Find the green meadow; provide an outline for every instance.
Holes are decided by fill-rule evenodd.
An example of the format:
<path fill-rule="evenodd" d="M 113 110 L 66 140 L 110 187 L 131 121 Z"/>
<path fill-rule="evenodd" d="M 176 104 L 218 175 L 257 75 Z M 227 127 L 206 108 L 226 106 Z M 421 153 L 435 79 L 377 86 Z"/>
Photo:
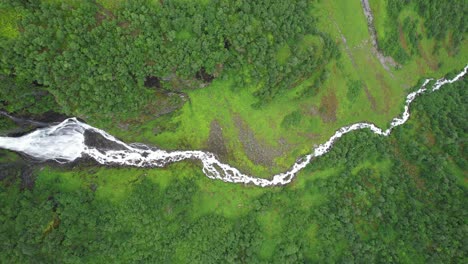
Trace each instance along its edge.
<path fill-rule="evenodd" d="M 216 121 L 222 129 L 222 136 L 228 155 L 222 156 L 223 161 L 239 168 L 243 171 L 263 177 L 286 170 L 299 157 L 311 152 L 314 145 L 324 142 L 339 128 L 345 125 L 364 121 L 373 123 L 385 129 L 393 118 L 401 113 L 406 95 L 425 78 L 440 78 L 448 73 L 463 68 L 468 58 L 467 45 L 462 45 L 462 50 L 456 55 L 450 55 L 447 50 L 441 49 L 438 54 L 432 54 L 434 40 L 422 39 L 420 48 L 422 56 L 414 56 L 408 63 L 387 71 L 372 52 L 372 48 L 366 20 L 359 1 L 343 1 L 322 1 L 309 11 L 318 17 L 320 29 L 331 35 L 340 48 L 341 57 L 329 63 L 327 67 L 328 76 L 314 96 L 302 96 L 301 91 L 310 87 L 317 76 L 313 75 L 298 85 L 284 92 L 270 103 L 258 109 L 251 106 L 257 101 L 253 94 L 259 87 L 254 86 L 236 87 L 233 80 L 238 73 L 229 71 L 222 79 L 217 79 L 209 86 L 201 89 L 185 91 L 190 99 L 181 109 L 167 116 L 163 116 L 142 124 L 129 124 L 125 130 L 114 126 L 115 122 L 110 120 L 92 120 L 92 124 L 105 129 L 127 142 L 141 142 L 151 144 L 164 149 L 208 149 L 211 124 Z M 383 32 L 380 27 L 385 19 L 383 2 L 371 1 L 375 17 L 377 32 Z M 290 53 L 287 45 L 278 51 L 277 60 L 282 61 L 286 60 Z M 281 126 L 288 115 L 301 113 L 293 125 Z M 248 144 L 254 144 L 260 153 L 248 153 Z M 438 62 L 440 66 L 434 67 L 434 62 Z M 307 45 L 307 37 L 303 45 Z"/>
<path fill-rule="evenodd" d="M 228 72 L 208 86 L 200 89 L 184 90 L 190 99 L 179 110 L 144 123 L 130 122 L 123 127 L 112 120 L 89 120 L 90 124 L 101 128 L 127 142 L 140 142 L 166 149 L 194 149 L 211 150 L 209 144 L 212 125 L 215 121 L 220 128 L 218 134 L 226 148 L 226 155 L 220 155 L 222 160 L 248 173 L 264 178 L 285 170 L 291 166 L 297 158 L 310 153 L 315 145 L 324 142 L 340 127 L 357 122 L 371 122 L 383 128 L 387 128 L 392 118 L 400 114 L 406 95 L 426 77 L 439 78 L 450 72 L 461 69 L 468 58 L 467 45 L 462 45 L 461 51 L 455 55 L 445 48 L 440 49 L 436 55 L 432 53 L 436 41 L 429 39 L 421 39 L 420 56 L 414 56 L 404 65 L 386 70 L 373 53 L 366 20 L 359 1 L 320 1 L 309 12 L 318 17 L 319 29 L 331 35 L 339 47 L 341 56 L 327 65 L 327 77 L 313 96 L 303 96 L 302 91 L 307 90 L 318 76 L 314 74 L 294 87 L 287 90 L 271 102 L 259 108 L 253 107 L 256 101 L 253 93 L 257 90 L 257 86 L 236 87 L 234 80 L 239 72 Z M 102 180 L 116 185 L 106 192 L 108 196 L 118 197 L 123 191 L 117 184 L 126 185 L 118 180 L 127 174 L 158 174 L 162 181 L 168 181 L 181 171 L 178 164 L 164 169 L 147 170 L 133 169 L 98 169 L 95 175 Z M 386 2 L 370 0 L 378 37 L 384 38 L 386 20 Z M 15 37 L 19 32 L 15 24 L 20 16 L 6 9 L 1 11 L 3 15 L 0 36 Z M 292 52 L 287 44 L 277 52 L 277 61 L 285 63 Z M 99 1 L 104 8 L 111 10 L 120 7 L 121 1 Z M 320 47 L 320 40 L 306 35 L 301 45 L 305 48 L 315 43 Z M 408 11 L 401 14 L 398 24 L 407 16 L 418 16 L 415 12 Z M 190 33 L 183 30 L 177 33 L 177 38 L 190 38 Z M 200 171 L 198 164 L 189 164 L 190 170 Z M 252 144 L 259 151 L 246 151 Z M 420 23 L 419 30 L 422 30 L 423 19 L 419 17 Z M 293 116 L 294 120 L 290 123 L 285 122 Z M 209 201 L 201 196 L 200 201 Z M 68 4 L 78 4 L 70 0 Z"/>
<path fill-rule="evenodd" d="M 6 209 L 1 217 L 14 217 L 16 222 L 5 221 L 0 230 L 6 239 L 17 237 L 14 230 L 23 230 L 19 240 L 2 245 L 9 253 L 0 257 L 4 259 L 15 259 L 22 262 L 32 257 L 45 261 L 51 260 L 50 250 L 55 250 L 54 259 L 78 262 L 77 255 L 81 260 L 101 262 L 106 259 L 125 261 L 150 260 L 205 263 L 225 260 L 257 262 L 294 262 L 299 260 L 337 262 L 353 258 L 359 261 L 397 260 L 404 263 L 423 263 L 432 258 L 445 261 L 460 258 L 460 227 L 462 204 L 460 200 L 466 192 L 466 176 L 460 161 L 464 159 L 455 143 L 462 128 L 453 127 L 466 107 L 455 103 L 447 105 L 446 101 L 455 102 L 465 95 L 466 82 L 423 97 L 415 103 L 414 115 L 405 126 L 397 128 L 390 137 L 384 138 L 365 131 L 345 135 L 328 154 L 316 160 L 299 173 L 295 181 L 287 186 L 266 188 L 237 184 L 229 184 L 205 177 L 196 162 L 181 162 L 162 169 L 109 168 L 85 164 L 60 167 L 39 165 L 34 189 L 20 189 L 19 183 L 8 177 L 0 186 L 0 205 Z M 441 231 L 435 219 L 445 220 L 446 228 Z M 427 247 L 436 242 L 439 250 L 436 254 Z M 1 161 L 15 161 L 15 155 L 7 155 Z M 12 210 L 14 204 L 18 204 L 18 210 Z M 383 258 L 382 251 L 389 255 Z"/>
<path fill-rule="evenodd" d="M 336 0 L 338 1 L 321 1 L 311 9 L 310 13 L 318 17 L 319 29 L 331 35 L 339 47 L 341 56 L 327 65 L 327 77 L 313 96 L 303 96 L 301 92 L 309 88 L 318 76 L 314 74 L 296 86 L 284 92 L 270 103 L 258 109 L 252 106 L 257 100 L 252 94 L 259 88 L 255 86 L 235 87 L 234 79 L 239 72 L 228 72 L 208 86 L 200 89 L 184 90 L 190 99 L 179 110 L 144 123 L 130 122 L 123 127 L 118 126 L 114 120 L 89 120 L 90 124 L 101 128 L 127 142 L 140 142 L 149 144 L 165 149 L 196 149 L 211 150 L 209 144 L 213 121 L 219 124 L 222 140 L 228 153 L 220 159 L 244 171 L 264 178 L 285 170 L 291 166 L 297 158 L 310 153 L 315 145 L 324 142 L 339 128 L 345 125 L 357 122 L 371 122 L 385 129 L 393 117 L 400 115 L 406 95 L 425 78 L 439 78 L 450 72 L 461 69 L 468 58 L 467 45 L 462 45 L 461 51 L 455 55 L 443 48 L 433 55 L 435 41 L 430 39 L 422 39 L 420 49 L 421 56 L 413 56 L 410 61 L 399 67 L 386 71 L 373 53 L 366 20 L 359 1 Z M 383 38 L 385 33 L 384 26 L 388 23 L 385 8 L 387 2 L 370 0 L 378 37 Z M 14 37 L 18 34 L 15 24 L 19 16 L 8 10 L 3 11 L 1 32 L 3 36 Z M 277 58 L 279 62 L 287 60 L 291 53 L 288 44 L 278 51 Z M 122 1 L 98 1 L 105 8 L 111 10 L 119 7 Z M 306 36 L 301 44 L 306 47 L 321 40 Z M 261 153 L 247 153 L 248 144 L 253 144 Z M 177 33 L 177 38 L 190 38 L 190 33 L 183 30 Z M 418 16 L 415 12 L 406 11 L 402 14 L 399 23 L 407 16 Z M 297 117 L 291 125 L 284 125 L 286 120 L 293 115 Z M 71 0 L 68 4 L 77 4 Z M 419 18 L 421 26 L 423 20 Z"/>
<path fill-rule="evenodd" d="M 0 180 L 0 230 L 0 262 L 36 262 L 98 263 L 105 262 L 216 263 L 342 263 L 346 262 L 455 263 L 467 258 L 462 244 L 466 236 L 464 200 L 467 194 L 466 161 L 463 145 L 466 140 L 466 81 L 461 81 L 436 93 L 422 96 L 416 100 L 410 121 L 385 139 L 366 131 L 357 131 L 341 138 L 329 153 L 313 161 L 289 185 L 267 188 L 212 180 L 203 175 L 199 161 L 184 161 L 161 168 L 105 167 L 90 163 L 60 166 L 39 163 L 32 166 L 35 180 L 33 189 L 22 185 L 28 167 L 17 154 L 0 151 L 0 170 L 11 170 L 13 174 Z M 340 127 L 357 122 L 370 122 L 387 129 L 391 120 L 402 112 L 406 95 L 420 85 L 424 78 L 439 78 L 462 69 L 468 60 L 468 45 L 464 39 L 457 54 L 452 51 L 449 35 L 442 43 L 425 37 L 420 40 L 417 52 L 403 64 L 386 70 L 372 51 L 371 39 L 360 1 L 324 0 L 313 5 L 309 12 L 318 18 L 318 29 L 330 35 L 339 48 L 341 55 L 324 65 L 327 75 L 317 88 L 311 89 L 321 77 L 319 70 L 283 91 L 270 102 L 257 108 L 258 99 L 253 95 L 263 85 L 247 79 L 243 88 L 235 80 L 241 76 L 250 76 L 248 67 L 243 72 L 227 70 L 206 87 L 182 90 L 188 98 L 181 108 L 161 116 L 138 120 L 86 119 L 89 123 L 127 142 L 140 142 L 168 150 L 182 149 L 186 150 L 199 149 L 215 152 L 222 161 L 257 177 L 267 177 L 288 169 L 298 158 L 311 152 L 314 146 L 325 141 Z M 318 53 L 323 52 L 323 40 L 307 34 L 299 43 L 286 43 L 275 53 L 278 64 L 285 64 L 293 53 L 293 44 L 299 44 L 300 50 L 314 45 Z M 384 39 L 389 22 L 385 7 L 390 0 L 370 0 L 378 39 Z M 0 9 L 0 37 L 15 38 L 20 32 L 16 23 L 21 15 Z M 418 18 L 417 33 L 424 33 L 424 19 L 413 10 L 403 10 L 396 22 L 399 28 L 407 17 Z M 100 0 L 102 7 L 111 11 L 121 6 L 122 1 Z M 193 33 L 183 29 L 174 34 L 178 40 L 189 40 Z M 404 33 L 397 44 L 410 53 Z M 19 173 L 7 164 L 17 164 Z"/>

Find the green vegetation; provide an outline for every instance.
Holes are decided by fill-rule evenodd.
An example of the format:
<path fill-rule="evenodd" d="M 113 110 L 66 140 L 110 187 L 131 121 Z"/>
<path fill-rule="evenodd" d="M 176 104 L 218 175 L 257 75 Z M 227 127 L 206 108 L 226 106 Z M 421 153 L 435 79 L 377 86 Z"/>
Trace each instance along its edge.
<path fill-rule="evenodd" d="M 393 1 L 383 1 L 386 6 L 385 29 L 380 35 L 380 43 L 383 51 L 401 63 L 407 62 L 411 56 L 418 54 L 420 49 L 420 40 L 424 37 L 430 39 L 435 39 L 436 44 L 432 52 L 437 53 L 442 45 L 446 45 L 452 54 L 456 54 L 460 51 L 460 47 L 467 32 L 467 27 L 464 18 L 466 11 L 466 3 L 462 0 L 457 0 L 446 2 L 435 0 L 420 0 L 414 1 L 397 0 Z M 449 38 L 447 43 L 444 42 Z"/>
<path fill-rule="evenodd" d="M 15 126 L 14 122 L 12 122 L 9 118 L 2 116 L 0 116 L 0 133 L 4 134 L 2 132 L 7 129 Z"/>
<path fill-rule="evenodd" d="M 76 116 L 128 142 L 142 142 L 166 149 L 201 149 L 215 152 L 225 161 L 245 172 L 260 176 L 267 176 L 284 170 L 344 125 L 366 120 L 386 129 L 390 120 L 401 112 L 405 96 L 426 77 L 438 78 L 464 67 L 468 59 L 464 2 L 460 1 L 414 1 L 370 0 L 380 48 L 400 63 L 398 67 L 385 68 L 374 54 L 366 19 L 359 1 L 339 0 L 256 1 L 200 0 L 129 1 L 115 0 L 80 1 L 76 0 L 0 1 L 0 109 L 16 115 L 34 116 L 50 110 Z M 74 263 L 87 262 L 230 263 L 387 263 L 463 263 L 467 261 L 466 242 L 467 153 L 465 149 L 467 125 L 467 81 L 463 80 L 432 94 L 423 96 L 414 103 L 411 121 L 386 139 L 365 131 L 348 134 L 337 143 L 331 152 L 315 160 L 289 186 L 269 188 L 229 184 L 205 178 L 197 162 L 181 162 L 162 169 L 104 168 L 88 162 L 62 166 L 27 163 L 15 153 L 0 151 L 0 263 L 54 262 Z M 0 115 L 0 133 L 15 131 L 13 123 Z"/>
<path fill-rule="evenodd" d="M 0 108 L 12 113 L 17 112 L 32 114 L 38 114 L 49 111 L 60 110 L 54 99 L 43 86 L 36 83 L 30 83 L 29 81 L 0 75 Z"/>
<path fill-rule="evenodd" d="M 281 124 L 282 127 L 286 129 L 297 126 L 299 125 L 302 117 L 301 113 L 299 111 L 295 111 L 285 116 Z"/>
<path fill-rule="evenodd" d="M 0 39 L 1 55 L 1 72 L 44 85 L 65 113 L 75 115 L 124 118 L 135 117 L 142 112 L 152 113 L 150 108 L 159 108 L 157 94 L 143 85 L 148 77 L 158 78 L 165 89 L 174 90 L 200 87 L 200 81 L 209 81 L 215 77 L 223 78 L 225 71 L 231 70 L 242 73 L 235 79 L 237 88 L 249 83 L 258 87 L 254 93 L 258 99 L 254 104 L 260 106 L 270 101 L 285 89 L 314 72 L 323 70 L 323 65 L 338 54 L 337 48 L 327 35 L 317 31 L 316 20 L 308 12 L 310 2 L 303 0 L 286 2 L 277 0 L 257 3 L 249 1 L 231 1 L 215 0 L 208 4 L 194 1 L 130 1 L 119 5 L 99 4 L 92 1 L 76 2 L 45 1 L 38 4 L 22 4 L 17 3 L 3 4 L 8 12 L 20 12 L 24 15 L 17 22 L 22 33 Z M 315 37 L 320 40 L 305 48 L 298 45 L 306 37 Z M 3 30 L 11 30 L 12 26 L 8 23 Z"/>
<path fill-rule="evenodd" d="M 129 142 L 143 142 L 159 146 L 165 149 L 208 149 L 211 123 L 216 120 L 222 128 L 224 141 L 229 154 L 224 160 L 245 171 L 264 176 L 285 170 L 300 156 L 310 152 L 310 147 L 327 139 L 341 126 L 366 120 L 385 128 L 394 116 L 400 114 L 404 99 L 410 88 L 415 87 L 422 77 L 440 77 L 455 69 L 460 70 L 468 59 L 468 52 L 461 52 L 455 57 L 441 51 L 439 55 L 416 56 L 400 69 L 386 71 L 372 52 L 365 20 L 359 1 L 346 1 L 322 1 L 311 11 L 319 18 L 318 27 L 331 36 L 340 48 L 341 57 L 332 61 L 326 67 L 328 74 L 314 73 L 307 79 L 293 88 L 285 90 L 282 95 L 259 109 L 251 108 L 258 100 L 253 94 L 257 89 L 256 85 L 239 86 L 235 80 L 240 73 L 234 71 L 226 72 L 226 79 L 216 79 L 206 88 L 187 91 L 190 101 L 171 116 L 158 118 L 140 125 L 128 122 L 128 129 L 123 130 L 114 124 L 121 120 L 93 120 L 92 124 L 103 128 Z M 273 157 L 263 157 L 269 160 L 273 159 L 274 166 L 267 166 L 253 162 L 256 158 L 246 152 L 242 145 L 244 128 L 249 128 L 255 136 L 256 141 L 268 152 L 281 153 Z M 299 112 L 302 116 L 300 125 L 286 129 L 281 124 L 285 117 L 292 112 Z M 354 99 L 349 100 L 349 85 L 354 82 L 360 82 L 363 86 Z M 309 37 L 302 42 L 303 46 L 320 41 L 320 38 Z M 441 62 L 441 68 L 432 68 L 433 61 Z M 309 96 L 303 96 L 308 91 L 315 91 Z M 343 41 L 342 37 L 346 38 L 346 45 Z M 424 55 L 429 52 L 424 48 Z"/>
<path fill-rule="evenodd" d="M 466 236 L 465 219 L 468 212 L 464 202 L 468 193 L 466 182 L 466 154 L 462 144 L 466 138 L 467 81 L 463 81 L 435 93 L 424 96 L 415 102 L 413 116 L 407 125 L 400 127 L 387 139 L 365 131 L 348 134 L 338 142 L 330 153 L 318 159 L 306 168 L 291 185 L 267 189 L 229 184 L 211 180 L 202 175 L 198 166 L 188 163 L 175 164 L 165 169 L 108 169 L 82 166 L 74 169 L 46 167 L 38 171 L 35 187 L 20 189 L 22 181 L 13 174 L 2 181 L 0 189 L 0 239 L 0 259 L 4 262 L 92 262 L 115 261 L 130 262 L 229 263 L 356 262 L 443 263 L 463 261 L 468 257 L 463 245 Z"/>
<path fill-rule="evenodd" d="M 180 1 L 149 2 L 99 1 L 95 4 L 78 1 L 43 1 L 34 5 L 10 1 L 1 7 L 11 13 L 22 14 L 22 19 L 10 21 L 17 26 L 17 38 L 2 38 L 0 46 L 5 74 L 19 82 L 36 80 L 36 84 L 42 85 L 40 95 L 54 99 L 56 111 L 76 116 L 129 142 L 139 141 L 167 149 L 210 149 L 210 126 L 217 121 L 222 130 L 222 137 L 228 153 L 223 160 L 245 171 L 264 176 L 284 170 L 292 164 L 297 157 L 310 152 L 310 147 L 327 139 L 335 130 L 344 125 L 366 120 L 385 128 L 391 119 L 399 113 L 409 88 L 414 87 L 422 77 L 440 77 L 450 71 L 461 68 L 468 59 L 467 45 L 460 45 L 460 51 L 456 56 L 444 44 L 437 54 L 431 53 L 434 43 L 424 37 L 421 41 L 420 56 L 416 55 L 399 69 L 385 70 L 372 52 L 366 20 L 359 1 L 336 0 L 332 1 L 310 2 L 295 15 L 288 15 L 292 7 L 300 8 L 302 1 L 294 2 L 283 8 L 283 1 L 273 2 L 267 13 L 242 12 L 242 21 L 232 7 L 244 2 L 200 1 L 186 4 Z M 13 99 L 24 95 L 0 87 L 7 95 L 2 103 L 20 114 L 27 111 L 23 102 Z M 371 0 L 378 34 L 385 31 L 380 26 L 386 15 L 384 1 L 377 8 Z M 313 28 L 312 32 L 289 30 L 263 30 L 271 24 L 283 25 L 282 21 L 305 28 Z M 297 126 L 285 127 L 281 122 L 292 112 L 302 115 Z M 256 153 L 272 153 L 260 156 L 245 151 L 252 142 L 263 149 Z M 227 15 L 210 17 L 208 13 L 218 9 L 220 4 Z M 232 39 L 227 38 L 211 39 L 218 32 L 236 36 Z M 40 46 L 49 46 L 57 42 L 57 49 L 48 48 L 36 54 Z M 43 85 L 42 78 L 54 77 L 54 84 Z M 228 18 L 234 21 L 219 24 L 207 22 Z M 170 35 L 173 41 L 163 46 L 164 34 Z M 208 64 L 220 58 L 224 62 L 214 68 Z M 307 58 L 318 60 L 314 67 L 309 67 Z M 55 19 L 48 19 L 48 12 L 60 14 Z M 361 91 L 357 93 L 357 85 L 352 86 L 353 82 L 361 82 Z M 61 32 L 65 35 L 62 41 L 54 35 Z M 71 49 L 69 42 L 71 37 L 77 46 Z M 249 51 L 250 47 L 259 52 L 255 56 Z M 249 16 L 268 17 L 260 21 Z M 199 23 L 208 28 L 199 32 Z M 20 44 L 33 49 L 16 48 Z M 67 34 L 74 29 L 81 34 Z M 199 14 L 207 14 L 198 22 Z M 255 29 L 247 32 L 247 24 Z M 273 16 L 268 16 L 269 12 L 279 12 Z M 30 31 L 23 27 L 32 24 Z M 170 14 L 180 18 L 175 21 Z M 219 53 L 209 52 L 215 48 Z M 34 100 L 43 100 L 37 95 Z M 275 78 L 284 80 L 276 83 Z"/>
<path fill-rule="evenodd" d="M 363 83 L 359 80 L 351 80 L 353 81 L 348 81 L 347 86 L 348 88 L 347 97 L 349 101 L 354 102 L 358 97 L 362 90 Z"/>
<path fill-rule="evenodd" d="M 11 10 L 5 9 L 7 10 L 0 10 L 0 25 L 2 25 L 0 28 L 0 36 L 4 38 L 13 38 L 17 37 L 18 33 L 17 26 L 16 28 L 16 23 L 19 19 L 21 17 L 21 13 Z"/>

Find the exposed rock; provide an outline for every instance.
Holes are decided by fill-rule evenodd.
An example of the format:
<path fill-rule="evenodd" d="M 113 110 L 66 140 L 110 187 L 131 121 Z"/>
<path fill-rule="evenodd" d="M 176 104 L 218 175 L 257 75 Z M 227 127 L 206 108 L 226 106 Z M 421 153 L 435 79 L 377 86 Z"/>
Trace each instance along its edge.
<path fill-rule="evenodd" d="M 110 150 L 122 150 L 126 149 L 126 148 L 119 144 L 108 140 L 101 135 L 95 132 L 88 130 L 87 129 L 84 133 L 85 139 L 85 144 L 89 147 L 93 147 L 97 149 Z"/>
<path fill-rule="evenodd" d="M 0 130 L 0 135 L 6 135 L 10 137 L 18 137 L 28 133 L 38 128 L 46 127 L 54 123 L 59 123 L 69 117 L 55 112 L 49 111 L 39 115 L 23 115 L 13 116 L 6 112 L 0 110 L 0 115 L 11 120 L 15 125 L 11 126 L 11 128 L 1 131 Z"/>
<path fill-rule="evenodd" d="M 209 151 L 219 156 L 220 159 L 225 160 L 228 154 L 228 151 L 225 142 L 221 125 L 219 123 L 217 120 L 213 120 L 210 125 L 210 131 L 208 141 L 207 143 L 208 147 L 208 151 Z"/>
<path fill-rule="evenodd" d="M 162 87 L 161 81 L 158 77 L 152 76 L 147 76 L 144 82 L 144 86 L 148 88 L 156 88 L 161 89 Z"/>
<path fill-rule="evenodd" d="M 236 114 L 234 117 L 234 121 L 239 131 L 239 139 L 247 156 L 251 160 L 256 164 L 262 165 L 272 168 L 275 164 L 274 159 L 282 156 L 290 147 L 283 138 L 278 141 L 279 147 L 274 147 L 265 142 L 261 141 L 256 138 L 254 133 L 245 121 L 241 117 L 240 115 Z"/>
<path fill-rule="evenodd" d="M 214 80 L 214 76 L 206 72 L 205 68 L 202 67 L 198 72 L 197 72 L 195 77 L 199 80 L 201 80 L 206 83 L 210 83 Z"/>
<path fill-rule="evenodd" d="M 391 72 L 390 71 L 390 67 L 397 67 L 399 66 L 393 58 L 389 56 L 385 56 L 379 48 L 378 44 L 377 33 L 374 24 L 374 19 L 370 5 L 368 0 L 361 0 L 362 8 L 363 6 L 363 11 L 367 19 L 368 29 L 370 36 L 371 34 L 372 47 L 373 47 L 372 51 L 376 57 L 377 57 L 384 68 L 393 76 Z"/>

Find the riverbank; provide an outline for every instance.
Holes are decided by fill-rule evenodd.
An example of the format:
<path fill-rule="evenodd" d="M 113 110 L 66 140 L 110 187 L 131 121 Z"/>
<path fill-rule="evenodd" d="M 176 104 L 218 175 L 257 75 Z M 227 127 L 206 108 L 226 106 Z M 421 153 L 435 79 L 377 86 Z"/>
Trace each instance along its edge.
<path fill-rule="evenodd" d="M 466 197 L 466 176 L 463 169 L 466 159 L 462 146 L 465 127 L 467 105 L 463 103 L 467 95 L 465 79 L 414 101 L 410 119 L 407 124 L 396 128 L 389 137 L 381 137 L 367 130 L 356 131 L 343 136 L 326 155 L 320 157 L 300 172 L 296 180 L 287 186 L 270 188 L 229 184 L 204 177 L 198 165 L 185 162 L 176 163 L 160 169 L 122 167 L 118 168 L 95 167 L 66 168 L 47 166 L 38 171 L 36 184 L 32 190 L 21 190 L 16 180 L 7 186 L 4 181 L 0 182 L 0 204 L 4 221 L 0 227 L 0 239 L 10 242 L 1 245 L 0 258 L 13 262 L 25 262 L 41 260 L 45 262 L 79 260 L 97 262 L 113 259 L 126 262 L 138 261 L 192 263 L 222 262 L 229 258 L 235 261 L 258 262 L 338 262 L 343 259 L 353 259 L 357 262 L 378 262 L 384 254 L 401 263 L 426 263 L 435 259 L 445 262 L 459 262 L 463 257 L 463 216 L 466 210 L 463 202 Z M 434 251 L 431 245 L 436 245 L 439 250 Z M 54 248 L 54 254 L 50 254 L 49 248 Z"/>
<path fill-rule="evenodd" d="M 319 157 L 329 152 L 336 141 L 344 135 L 353 131 L 363 129 L 370 129 L 373 133 L 383 136 L 388 136 L 394 128 L 407 122 L 410 116 L 410 106 L 414 99 L 426 92 L 435 92 L 445 85 L 453 83 L 463 79 L 468 70 L 468 65 L 460 73 L 451 79 L 440 78 L 429 88 L 425 87 L 432 81 L 428 78 L 417 91 L 411 93 L 407 96 L 404 111 L 400 117 L 394 118 L 388 129 L 384 130 L 370 123 L 357 123 L 343 127 L 337 130 L 334 135 L 325 142 L 314 148 L 312 153 L 297 159 L 296 163 L 286 172 L 274 175 L 268 179 L 259 178 L 241 172 L 236 168 L 222 162 L 212 153 L 195 150 L 185 151 L 174 151 L 170 152 L 142 144 L 126 144 L 104 131 L 81 122 L 74 118 L 70 118 L 55 126 L 38 130 L 19 138 L 0 137 L 0 147 L 27 154 L 41 160 L 54 160 L 58 162 L 66 162 L 73 161 L 83 156 L 91 158 L 104 165 L 113 165 L 143 167 L 163 167 L 171 163 L 177 162 L 188 159 L 199 159 L 203 165 L 203 174 L 212 179 L 219 179 L 226 182 L 252 184 L 264 187 L 268 186 L 283 185 L 290 183 L 299 171 L 305 168 L 314 158 Z"/>

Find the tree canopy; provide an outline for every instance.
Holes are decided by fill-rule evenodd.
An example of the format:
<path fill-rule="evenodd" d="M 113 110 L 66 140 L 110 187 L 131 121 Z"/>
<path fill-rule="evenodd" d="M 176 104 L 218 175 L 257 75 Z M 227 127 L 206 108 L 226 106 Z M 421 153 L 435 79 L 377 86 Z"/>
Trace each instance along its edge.
<path fill-rule="evenodd" d="M 466 186 L 467 153 L 463 145 L 466 140 L 467 122 L 466 79 L 432 94 L 423 96 L 412 105 L 412 117 L 407 125 L 396 128 L 390 137 L 381 137 L 369 131 L 359 131 L 346 135 L 337 142 L 329 153 L 317 159 L 305 169 L 291 185 L 259 190 L 253 187 L 230 185 L 208 179 L 194 165 L 181 166 L 166 184 L 146 175 L 148 171 L 142 169 L 123 175 L 117 170 L 103 170 L 97 176 L 97 168 L 77 167 L 73 170 L 43 168 L 33 187 L 26 165 L 15 165 L 8 156 L 0 160 L 0 208 L 0 262 L 99 262 L 220 263 L 341 263 L 345 262 L 366 263 L 384 262 L 411 263 L 463 263 L 468 256 L 465 247 L 467 206 L 465 201 L 468 193 Z M 246 199 L 246 210 L 240 210 L 233 193 L 230 200 L 224 201 L 220 191 L 238 189 L 250 197 Z M 117 173 L 125 185 L 108 191 L 116 178 L 109 179 L 111 173 Z M 212 202 L 224 204 L 221 211 L 199 211 Z M 229 217 L 222 213 L 229 208 L 243 212 Z M 215 196 L 205 189 L 214 185 L 220 188 Z M 321 171 L 334 170 L 330 176 L 318 177 Z M 156 178 L 163 177 L 163 170 L 156 170 Z M 117 201 L 111 198 L 120 193 L 125 193 Z M 205 195 L 209 202 L 199 198 Z"/>
<path fill-rule="evenodd" d="M 3 74 L 40 84 L 52 95 L 65 113 L 86 115 L 91 114 L 133 115 L 145 109 L 149 101 L 156 100 L 154 91 L 144 86 L 146 78 L 154 76 L 161 82 L 164 89 L 171 90 L 187 89 L 200 87 L 197 77 L 209 82 L 214 78 L 222 78 L 225 72 L 234 71 L 238 74 L 235 87 L 255 86 L 259 106 L 271 100 L 283 90 L 310 76 L 314 72 L 324 70 L 324 65 L 333 57 L 338 55 L 338 50 L 329 37 L 316 29 L 316 21 L 311 12 L 311 3 L 306 0 L 283 1 L 279 0 L 254 2 L 245 0 L 241 1 L 214 0 L 208 2 L 167 0 L 158 2 L 150 1 L 130 1 L 115 9 L 109 10 L 93 1 L 54 3 L 19 4 L 21 1 L 10 3 L 8 8 L 14 8 L 23 14 L 18 22 L 20 35 L 13 38 L 0 38 L 1 58 L 1 67 Z"/>
<path fill-rule="evenodd" d="M 414 55 L 419 53 L 419 47 L 421 38 L 435 39 L 436 45 L 433 52 L 437 52 L 441 46 L 441 42 L 448 37 L 449 39 L 449 51 L 454 54 L 458 52 L 468 30 L 468 26 L 464 18 L 468 12 L 468 8 L 465 1 L 461 0 L 444 1 L 434 0 L 417 0 L 413 1 L 401 0 L 393 0 L 391 1 L 386 1 L 386 11 L 387 17 L 384 38 L 380 40 L 381 47 L 385 53 L 391 56 L 401 63 L 408 61 L 410 56 Z M 406 51 L 401 45 L 402 38 L 406 39 L 407 44 Z M 416 15 L 408 15 L 408 12 L 414 12 Z"/>

